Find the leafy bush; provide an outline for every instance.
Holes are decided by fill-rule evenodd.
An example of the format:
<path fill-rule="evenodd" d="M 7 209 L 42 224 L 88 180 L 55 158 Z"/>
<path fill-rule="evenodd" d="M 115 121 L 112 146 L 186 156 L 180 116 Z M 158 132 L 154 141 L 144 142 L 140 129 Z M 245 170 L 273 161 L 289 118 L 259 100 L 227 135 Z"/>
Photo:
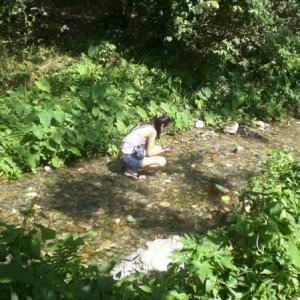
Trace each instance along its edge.
<path fill-rule="evenodd" d="M 120 140 L 131 127 L 140 121 L 149 119 L 156 114 L 167 113 L 174 121 L 174 130 L 182 130 L 191 120 L 189 107 L 169 77 L 164 73 L 156 69 L 149 69 L 145 66 L 132 64 L 119 57 L 113 45 L 107 43 L 89 51 L 91 58 L 84 55 L 78 61 L 68 68 L 36 79 L 30 87 L 26 89 L 21 87 L 7 92 L 0 100 L 1 135 L 0 154 L 1 159 L 0 170 L 0 175 L 11 177 L 17 177 L 24 171 L 34 171 L 42 164 L 50 164 L 55 167 L 59 167 L 65 162 L 80 156 L 91 156 L 95 154 L 116 154 Z"/>

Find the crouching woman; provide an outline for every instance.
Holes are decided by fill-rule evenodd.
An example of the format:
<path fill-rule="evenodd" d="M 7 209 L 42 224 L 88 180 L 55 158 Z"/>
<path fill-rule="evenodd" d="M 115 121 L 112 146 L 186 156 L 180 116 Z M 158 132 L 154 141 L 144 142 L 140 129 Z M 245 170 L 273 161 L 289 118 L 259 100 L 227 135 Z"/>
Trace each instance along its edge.
<path fill-rule="evenodd" d="M 142 123 L 137 126 L 122 140 L 119 151 L 119 157 L 120 159 L 126 167 L 125 175 L 136 179 L 140 179 L 146 176 L 139 175 L 138 170 L 149 167 L 152 168 L 162 167 L 166 165 L 166 158 L 160 155 L 167 152 L 172 152 L 172 147 L 162 147 L 155 144 L 156 139 L 159 139 L 161 134 L 167 131 L 168 127 L 172 120 L 167 116 L 163 116 L 161 117 L 153 117 L 150 121 Z"/>

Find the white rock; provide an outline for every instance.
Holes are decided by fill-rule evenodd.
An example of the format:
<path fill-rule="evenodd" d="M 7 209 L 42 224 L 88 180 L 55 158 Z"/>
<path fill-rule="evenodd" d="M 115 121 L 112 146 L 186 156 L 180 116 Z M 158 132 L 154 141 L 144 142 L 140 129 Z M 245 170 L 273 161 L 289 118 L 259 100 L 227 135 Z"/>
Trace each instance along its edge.
<path fill-rule="evenodd" d="M 234 121 L 230 123 L 224 127 L 224 130 L 223 128 L 224 133 L 228 133 L 233 134 L 237 133 L 239 126 L 238 122 Z"/>
<path fill-rule="evenodd" d="M 200 139 L 205 140 L 208 138 L 214 138 L 219 136 L 218 134 L 213 131 L 207 131 L 203 133 L 201 133 L 196 135 L 196 137 Z"/>
<path fill-rule="evenodd" d="M 204 121 L 200 120 L 197 120 L 195 124 L 195 128 L 204 128 L 205 126 L 205 125 Z"/>
<path fill-rule="evenodd" d="M 25 197 L 29 199 L 32 199 L 38 196 L 38 193 L 36 192 L 29 192 L 25 194 Z"/>
<path fill-rule="evenodd" d="M 51 167 L 49 166 L 45 166 L 44 169 L 44 171 L 49 173 L 53 171 Z"/>
<path fill-rule="evenodd" d="M 270 125 L 266 123 L 262 122 L 264 121 L 255 120 L 254 123 L 257 128 L 261 130 L 263 130 L 267 129 Z"/>
<path fill-rule="evenodd" d="M 133 273 L 138 272 L 149 274 L 154 273 L 163 273 L 167 272 L 168 264 L 172 262 L 170 255 L 174 250 L 179 250 L 183 248 L 183 245 L 180 241 L 180 236 L 172 236 L 166 239 L 157 239 L 153 241 L 147 242 L 146 245 L 128 256 L 120 262 L 112 269 L 110 273 L 115 280 L 121 279 Z"/>
<path fill-rule="evenodd" d="M 230 168 L 234 166 L 233 164 L 229 163 L 225 163 L 225 165 L 224 163 L 225 167 Z"/>
<path fill-rule="evenodd" d="M 239 153 L 243 151 L 245 149 L 241 146 L 237 146 L 234 151 L 235 153 Z"/>

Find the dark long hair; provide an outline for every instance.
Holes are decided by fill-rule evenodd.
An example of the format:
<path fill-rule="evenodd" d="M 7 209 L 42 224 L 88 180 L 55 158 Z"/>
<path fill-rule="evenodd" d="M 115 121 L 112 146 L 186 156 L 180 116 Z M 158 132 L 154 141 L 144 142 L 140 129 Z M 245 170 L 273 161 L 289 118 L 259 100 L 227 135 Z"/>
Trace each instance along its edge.
<path fill-rule="evenodd" d="M 161 138 L 160 137 L 161 131 L 161 126 L 168 126 L 169 123 L 171 123 L 171 120 L 169 116 L 165 115 L 161 116 L 162 117 L 155 116 L 151 119 L 149 123 L 153 125 L 157 133 L 157 139 Z"/>

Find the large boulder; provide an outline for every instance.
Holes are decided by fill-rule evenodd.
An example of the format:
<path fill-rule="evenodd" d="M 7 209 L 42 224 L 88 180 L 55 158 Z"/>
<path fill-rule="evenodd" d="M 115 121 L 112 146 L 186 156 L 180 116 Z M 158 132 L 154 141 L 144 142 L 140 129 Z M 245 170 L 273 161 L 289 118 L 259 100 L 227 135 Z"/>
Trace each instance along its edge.
<path fill-rule="evenodd" d="M 180 241 L 180 236 L 172 236 L 166 239 L 158 239 L 151 241 L 147 242 L 145 246 L 140 248 L 139 249 L 122 260 L 112 269 L 111 274 L 115 280 L 121 279 L 133 273 L 137 272 L 149 274 L 163 274 L 167 272 L 168 265 L 172 260 L 169 255 L 175 250 L 179 250 L 183 248 L 183 245 Z"/>

